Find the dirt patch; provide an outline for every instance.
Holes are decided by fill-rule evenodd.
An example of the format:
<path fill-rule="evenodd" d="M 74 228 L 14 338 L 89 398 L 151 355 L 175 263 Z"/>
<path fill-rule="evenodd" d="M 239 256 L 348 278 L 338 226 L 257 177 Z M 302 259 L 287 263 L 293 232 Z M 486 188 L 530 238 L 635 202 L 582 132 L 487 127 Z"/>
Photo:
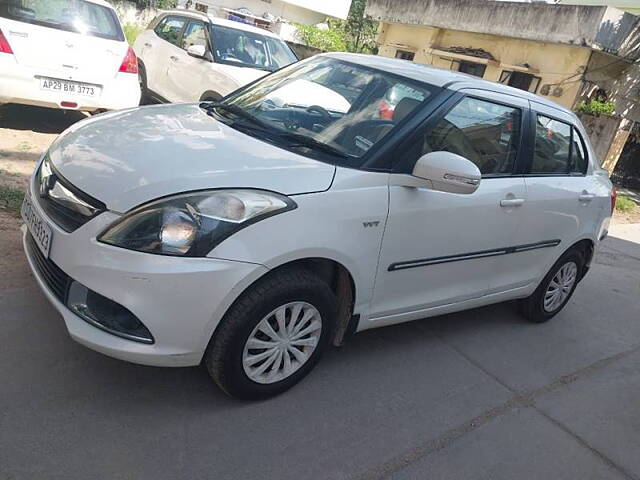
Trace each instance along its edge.
<path fill-rule="evenodd" d="M 612 224 L 623 224 L 636 223 L 640 223 L 640 207 L 637 207 L 634 212 L 625 213 L 618 211 L 615 212 L 612 219 Z"/>
<path fill-rule="evenodd" d="M 4 211 L 0 211 L 0 273 L 0 291 L 5 291 L 33 286 L 33 280 L 25 258 L 22 246 L 22 234 L 20 230 L 21 221 L 14 216 Z"/>

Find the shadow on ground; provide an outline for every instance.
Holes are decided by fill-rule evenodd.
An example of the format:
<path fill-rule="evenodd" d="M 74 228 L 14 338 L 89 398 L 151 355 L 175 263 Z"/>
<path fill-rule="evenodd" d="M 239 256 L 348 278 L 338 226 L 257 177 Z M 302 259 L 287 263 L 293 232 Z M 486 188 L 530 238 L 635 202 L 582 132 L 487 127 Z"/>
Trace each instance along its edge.
<path fill-rule="evenodd" d="M 5 105 L 0 105 L 0 128 L 32 131 L 37 133 L 58 134 L 62 132 L 75 123 L 87 117 L 87 115 L 81 112 L 45 108 L 10 104 Z"/>

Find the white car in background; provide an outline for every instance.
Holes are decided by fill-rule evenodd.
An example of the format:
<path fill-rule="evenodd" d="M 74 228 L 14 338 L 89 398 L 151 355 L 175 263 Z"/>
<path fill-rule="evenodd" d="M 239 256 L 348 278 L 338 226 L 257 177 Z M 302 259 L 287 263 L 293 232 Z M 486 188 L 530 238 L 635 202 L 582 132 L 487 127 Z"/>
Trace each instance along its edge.
<path fill-rule="evenodd" d="M 140 80 L 143 93 L 161 102 L 184 102 L 208 100 L 218 100 L 235 90 L 267 74 L 297 61 L 297 57 L 286 43 L 272 32 L 238 22 L 212 17 L 196 11 L 176 10 L 162 13 L 152 21 L 148 28 L 137 37 L 134 49 L 140 60 Z"/>
<path fill-rule="evenodd" d="M 127 43 L 121 25 L 113 8 L 104 0 L 0 0 L 0 103 L 12 103 L 93 112 L 97 111 L 122 109 L 137 106 L 140 100 L 137 59 L 133 50 Z"/>

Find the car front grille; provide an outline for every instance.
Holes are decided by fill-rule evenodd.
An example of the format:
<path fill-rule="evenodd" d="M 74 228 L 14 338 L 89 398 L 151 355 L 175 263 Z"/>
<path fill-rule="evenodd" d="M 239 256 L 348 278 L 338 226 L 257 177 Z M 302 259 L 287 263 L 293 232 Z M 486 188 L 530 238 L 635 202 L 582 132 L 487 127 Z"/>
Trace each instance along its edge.
<path fill-rule="evenodd" d="M 66 303 L 68 291 L 71 283 L 71 278 L 66 274 L 52 261 L 44 256 L 36 244 L 34 239 L 30 233 L 27 233 L 26 242 L 27 250 L 28 254 L 41 278 L 46 284 L 55 297 L 63 303 Z"/>
<path fill-rule="evenodd" d="M 40 206 L 47 216 L 61 228 L 69 233 L 74 231 L 102 212 L 106 210 L 106 205 L 81 191 L 67 181 L 53 166 L 47 154 L 39 168 L 35 180 L 33 192 Z"/>

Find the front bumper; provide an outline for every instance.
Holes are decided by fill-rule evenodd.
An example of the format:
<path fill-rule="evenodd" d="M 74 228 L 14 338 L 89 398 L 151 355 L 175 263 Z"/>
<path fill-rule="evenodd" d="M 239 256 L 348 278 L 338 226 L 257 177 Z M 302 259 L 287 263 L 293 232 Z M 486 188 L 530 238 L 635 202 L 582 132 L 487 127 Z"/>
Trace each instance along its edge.
<path fill-rule="evenodd" d="M 214 330 L 233 301 L 254 281 L 268 271 L 266 267 L 256 264 L 209 258 L 184 258 L 154 255 L 131 251 L 99 243 L 96 239 L 96 235 L 119 216 L 106 211 L 72 233 L 65 232 L 49 221 L 53 229 L 53 237 L 49 258 L 72 279 L 127 308 L 148 328 L 156 342 L 150 345 L 124 339 L 106 332 L 92 325 L 67 308 L 52 291 L 35 264 L 35 259 L 28 254 L 26 227 L 24 238 L 25 252 L 38 283 L 50 301 L 62 315 L 70 335 L 76 341 L 98 352 L 130 362 L 158 366 L 189 366 L 199 364 Z M 47 218 L 34 200 L 34 204 L 43 218 Z"/>

